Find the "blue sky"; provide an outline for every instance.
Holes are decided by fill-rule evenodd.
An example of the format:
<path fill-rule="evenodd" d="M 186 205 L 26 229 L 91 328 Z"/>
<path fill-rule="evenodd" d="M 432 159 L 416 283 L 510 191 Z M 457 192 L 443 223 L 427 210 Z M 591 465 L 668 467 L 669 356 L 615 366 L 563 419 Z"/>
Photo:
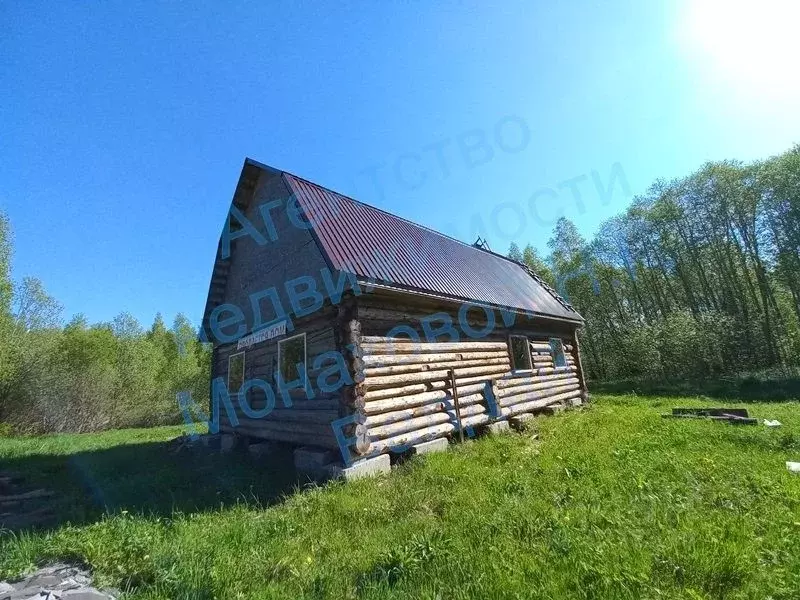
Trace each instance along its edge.
<path fill-rule="evenodd" d="M 493 249 L 505 252 L 512 240 L 544 249 L 553 220 L 561 214 L 574 220 L 587 237 L 605 219 L 623 210 L 630 200 L 619 173 L 633 194 L 642 193 L 656 178 L 686 175 L 707 160 L 730 158 L 750 160 L 781 152 L 800 140 L 800 86 L 793 75 L 795 9 L 776 0 L 748 2 L 519 2 L 324 2 L 150 3 L 0 2 L 0 17 L 5 25 L 0 44 L 0 209 L 9 214 L 15 234 L 14 276 L 36 275 L 64 306 L 66 317 L 82 311 L 92 321 L 107 320 L 126 310 L 148 325 L 158 310 L 169 320 L 179 311 L 199 322 L 220 230 L 245 155 L 273 165 L 472 243 L 476 232 L 486 235 Z M 612 194 L 598 195 L 594 179 L 606 185 L 612 172 L 618 176 Z M 569 185 L 582 195 L 577 203 Z M 534 195 L 537 215 L 529 210 Z"/>

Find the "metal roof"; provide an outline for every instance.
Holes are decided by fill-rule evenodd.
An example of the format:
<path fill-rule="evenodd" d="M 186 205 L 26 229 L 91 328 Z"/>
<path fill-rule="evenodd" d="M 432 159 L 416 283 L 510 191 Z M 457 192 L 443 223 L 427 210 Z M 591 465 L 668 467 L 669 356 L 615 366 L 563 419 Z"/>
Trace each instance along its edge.
<path fill-rule="evenodd" d="M 527 267 L 500 255 L 464 243 L 428 228 L 337 193 L 283 171 L 283 177 L 310 222 L 320 248 L 333 269 L 352 273 L 361 279 L 378 281 L 398 289 L 442 296 L 450 299 L 510 308 L 575 321 L 582 321 L 580 315 Z"/>

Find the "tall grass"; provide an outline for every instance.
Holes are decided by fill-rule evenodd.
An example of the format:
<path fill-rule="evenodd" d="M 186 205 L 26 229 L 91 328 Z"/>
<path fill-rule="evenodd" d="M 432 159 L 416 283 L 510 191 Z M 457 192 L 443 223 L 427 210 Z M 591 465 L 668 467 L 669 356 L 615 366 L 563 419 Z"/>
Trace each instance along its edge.
<path fill-rule="evenodd" d="M 194 484 L 197 508 L 178 502 L 178 511 L 155 504 L 149 512 L 141 497 L 117 497 L 109 513 L 96 522 L 65 524 L 50 532 L 5 535 L 0 543 L 0 575 L 14 575 L 42 561 L 71 558 L 91 564 L 102 583 L 127 587 L 136 598 L 726 598 L 790 600 L 800 596 L 800 478 L 787 472 L 784 461 L 800 458 L 800 413 L 796 402 L 748 406 L 755 417 L 780 419 L 782 428 L 737 427 L 717 422 L 663 419 L 658 415 L 672 406 L 702 405 L 702 401 L 603 396 L 589 410 L 536 420 L 528 432 L 480 439 L 452 447 L 450 452 L 411 460 L 386 478 L 308 488 L 284 495 L 278 504 L 246 489 L 264 473 L 229 481 L 210 478 L 201 483 L 190 473 L 206 468 L 208 457 L 196 456 L 182 463 L 156 447 L 143 465 L 126 464 L 124 473 L 110 474 L 107 464 L 95 474 L 109 490 L 117 484 L 134 496 L 125 480 L 144 481 L 146 472 L 161 486 Z M 18 466 L 42 454 L 68 457 L 70 451 L 52 439 L 32 438 L 12 447 L 0 442 L 0 453 Z M 76 453 L 113 433 L 71 437 L 67 443 Z M 225 468 L 250 464 L 247 456 L 233 456 Z M 140 496 L 152 493 L 144 484 Z M 167 438 L 167 429 L 153 435 Z"/>

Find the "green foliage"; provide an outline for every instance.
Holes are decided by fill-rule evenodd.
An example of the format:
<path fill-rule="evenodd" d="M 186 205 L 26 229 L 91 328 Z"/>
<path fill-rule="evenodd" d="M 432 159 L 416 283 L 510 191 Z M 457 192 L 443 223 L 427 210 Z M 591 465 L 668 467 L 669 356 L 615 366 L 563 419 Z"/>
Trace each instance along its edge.
<path fill-rule="evenodd" d="M 734 162 L 709 163 L 686 178 L 669 182 L 657 181 L 646 194 L 635 199 L 626 212 L 603 223 L 592 241 L 585 241 L 567 218 L 559 219 L 548 245 L 552 254 L 531 267 L 554 278 L 555 286 L 587 320 L 582 338 L 583 364 L 594 379 L 700 377 L 775 367 L 795 375 L 800 367 L 800 145 L 783 154 L 748 166 Z M 508 256 L 523 262 L 523 252 L 514 244 Z"/>
<path fill-rule="evenodd" d="M 4 213 L 0 212 L 0 318 L 9 316 L 12 297 L 12 286 L 10 273 L 12 252 L 12 245 L 10 224 L 8 218 Z"/>
<path fill-rule="evenodd" d="M 17 468 L 47 460 L 70 466 L 80 459 L 95 488 L 103 490 L 108 514 L 95 523 L 95 513 L 76 519 L 75 506 L 95 504 L 87 496 L 69 496 L 62 527 L 20 535 L 0 534 L 0 578 L 15 575 L 39 562 L 69 558 L 86 561 L 104 584 L 135 587 L 132 598 L 360 598 L 364 599 L 447 598 L 574 598 L 579 599 L 710 598 L 794 600 L 800 589 L 800 554 L 796 549 L 800 526 L 800 477 L 787 472 L 784 463 L 800 453 L 800 417 L 797 402 L 748 404 L 752 416 L 781 420 L 782 428 L 740 427 L 711 421 L 662 419 L 659 414 L 674 406 L 710 406 L 699 399 L 659 397 L 647 401 L 631 396 L 598 396 L 590 409 L 535 419 L 526 433 L 481 438 L 439 454 L 412 459 L 384 478 L 306 488 L 270 506 L 287 482 L 248 456 L 211 453 L 171 454 L 162 441 L 178 433 L 176 427 L 0 440 L 0 460 Z M 49 479 L 47 486 L 58 489 L 75 478 L 67 471 L 61 480 Z"/>
<path fill-rule="evenodd" d="M 84 317 L 79 315 L 62 327 L 60 305 L 47 293 L 38 279 L 27 277 L 14 286 L 9 277 L 11 246 L 7 219 L 0 213 L 0 340 L 0 420 L 15 432 L 88 431 L 112 427 L 145 426 L 180 422 L 175 394 L 188 389 L 197 403 L 207 402 L 210 370 L 210 349 L 198 341 L 188 320 L 179 314 L 171 331 L 165 328 L 159 315 L 150 331 L 144 331 L 132 316 L 122 313 L 110 324 L 89 325 Z"/>

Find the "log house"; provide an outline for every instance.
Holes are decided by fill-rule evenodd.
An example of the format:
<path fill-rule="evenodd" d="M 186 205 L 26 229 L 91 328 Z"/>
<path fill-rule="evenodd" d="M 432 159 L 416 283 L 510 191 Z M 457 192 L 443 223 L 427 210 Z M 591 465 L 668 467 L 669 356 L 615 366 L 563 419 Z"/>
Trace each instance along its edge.
<path fill-rule="evenodd" d="M 532 413 L 556 403 L 572 405 L 588 398 L 577 334 L 584 320 L 569 304 L 526 266 L 483 248 L 465 243 L 248 158 L 243 167 L 217 249 L 202 326 L 202 337 L 213 344 L 212 380 L 223 382 L 230 395 L 232 411 L 219 409 L 220 430 L 254 438 L 341 450 L 335 427 L 340 425 L 351 459 L 371 457 L 525 413 Z M 254 382 L 264 382 L 274 390 L 272 397 Z M 276 389 L 293 381 L 282 393 Z M 460 407 L 457 415 L 454 390 Z"/>

